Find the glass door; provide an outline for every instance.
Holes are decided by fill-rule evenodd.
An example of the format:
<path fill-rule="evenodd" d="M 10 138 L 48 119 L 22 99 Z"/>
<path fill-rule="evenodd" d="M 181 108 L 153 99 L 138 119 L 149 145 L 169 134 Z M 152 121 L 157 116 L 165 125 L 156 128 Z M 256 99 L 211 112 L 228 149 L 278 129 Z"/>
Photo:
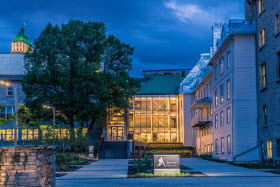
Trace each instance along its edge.
<path fill-rule="evenodd" d="M 123 139 L 123 127 L 121 126 L 112 126 L 111 129 L 111 140 L 114 141 L 122 141 Z"/>

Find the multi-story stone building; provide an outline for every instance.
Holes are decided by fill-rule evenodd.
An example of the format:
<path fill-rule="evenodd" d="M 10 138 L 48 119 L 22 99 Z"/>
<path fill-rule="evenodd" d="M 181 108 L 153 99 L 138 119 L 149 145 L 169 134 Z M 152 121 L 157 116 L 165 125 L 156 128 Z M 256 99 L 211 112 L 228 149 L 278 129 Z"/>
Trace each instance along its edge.
<path fill-rule="evenodd" d="M 280 0 L 254 0 L 255 4 L 256 32 L 256 38 L 257 42 L 256 46 L 257 70 L 258 112 L 259 116 L 258 122 L 259 130 L 259 139 L 260 153 L 263 160 L 280 157 L 280 29 L 279 25 L 280 13 Z"/>

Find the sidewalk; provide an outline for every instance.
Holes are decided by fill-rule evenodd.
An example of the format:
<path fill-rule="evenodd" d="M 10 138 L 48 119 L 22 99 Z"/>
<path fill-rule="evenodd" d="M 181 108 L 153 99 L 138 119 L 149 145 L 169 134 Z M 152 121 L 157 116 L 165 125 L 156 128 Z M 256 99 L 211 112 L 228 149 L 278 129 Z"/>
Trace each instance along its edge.
<path fill-rule="evenodd" d="M 127 178 L 128 163 L 128 159 L 106 159 L 104 160 L 99 160 L 83 167 L 83 168 L 79 169 L 64 176 L 60 177 L 57 178 L 56 181 L 65 180 L 70 180 L 68 179 L 75 180 L 102 179 L 106 179 L 106 178 L 110 179 L 115 178 L 113 179 L 120 178 Z"/>
<path fill-rule="evenodd" d="M 191 168 L 196 171 L 199 171 L 209 176 L 218 177 L 262 177 L 280 177 L 280 175 L 261 171 L 262 170 L 254 169 L 250 169 L 236 166 L 227 164 L 225 163 L 220 163 L 201 159 L 197 158 L 182 158 L 181 161 L 181 165 L 184 165 Z"/>

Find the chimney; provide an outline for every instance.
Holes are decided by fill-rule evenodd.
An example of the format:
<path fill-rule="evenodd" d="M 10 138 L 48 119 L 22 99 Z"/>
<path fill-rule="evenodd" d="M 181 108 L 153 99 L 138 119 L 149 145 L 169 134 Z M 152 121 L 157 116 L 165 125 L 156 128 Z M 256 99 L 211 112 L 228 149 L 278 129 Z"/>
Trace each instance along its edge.
<path fill-rule="evenodd" d="M 245 16 L 245 20 L 246 20 L 248 24 L 252 24 L 255 20 L 255 5 L 253 1 L 251 0 L 244 0 Z"/>

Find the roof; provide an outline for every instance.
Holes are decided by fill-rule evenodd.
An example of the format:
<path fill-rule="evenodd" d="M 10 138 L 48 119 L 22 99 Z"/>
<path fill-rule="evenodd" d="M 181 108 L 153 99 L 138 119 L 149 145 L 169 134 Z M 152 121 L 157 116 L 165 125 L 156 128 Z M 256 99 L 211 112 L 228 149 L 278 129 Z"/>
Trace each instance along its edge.
<path fill-rule="evenodd" d="M 22 27 L 20 31 L 15 38 L 14 37 L 13 41 L 22 41 L 30 45 L 32 45 L 25 33 L 24 27 L 23 29 Z"/>
<path fill-rule="evenodd" d="M 141 72 L 151 72 L 164 71 L 178 71 L 187 70 L 187 71 L 192 69 L 190 68 L 188 69 L 169 69 L 155 70 L 144 70 Z"/>
<path fill-rule="evenodd" d="M 136 95 L 165 95 L 178 94 L 178 90 L 181 82 L 182 82 L 184 78 L 179 76 L 173 76 L 169 75 L 167 76 L 155 76 L 150 78 L 144 79 L 141 80 L 141 87 L 139 91 L 137 91 Z"/>
<path fill-rule="evenodd" d="M 211 67 L 209 66 L 208 65 L 210 58 L 210 54 L 206 53 L 205 54 L 201 54 L 201 58 L 191 71 L 185 78 L 180 85 L 180 93 L 193 93 L 196 88 L 206 75 L 211 71 Z"/>

